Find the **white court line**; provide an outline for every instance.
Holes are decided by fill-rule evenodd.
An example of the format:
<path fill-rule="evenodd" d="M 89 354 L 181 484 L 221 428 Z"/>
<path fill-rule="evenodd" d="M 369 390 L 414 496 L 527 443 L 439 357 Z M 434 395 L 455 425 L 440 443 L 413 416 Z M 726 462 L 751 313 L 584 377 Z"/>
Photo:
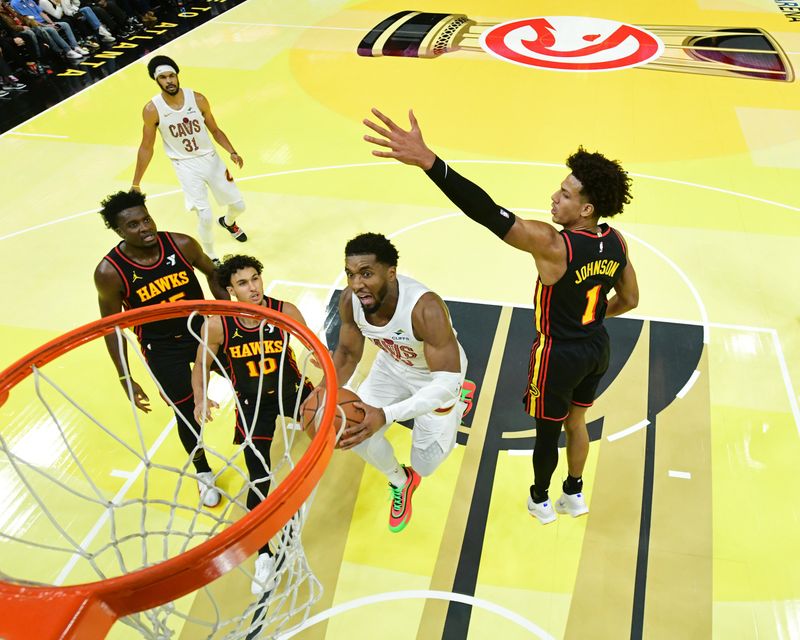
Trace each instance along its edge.
<path fill-rule="evenodd" d="M 798 430 L 798 435 L 800 435 L 800 412 L 787 365 L 783 352 L 781 343 L 777 331 L 773 329 L 772 333 L 774 344 L 785 386 L 794 418 L 796 426 Z"/>
<path fill-rule="evenodd" d="M 689 472 L 678 471 L 672 470 L 668 470 L 668 476 L 671 477 L 681 479 L 687 479 L 687 480 L 691 479 L 691 473 Z"/>
<path fill-rule="evenodd" d="M 363 597 L 340 604 L 314 615 L 298 626 L 278 636 L 279 640 L 288 640 L 311 626 L 345 612 L 372 604 L 392 601 L 412 599 L 428 599 L 458 602 L 489 611 L 516 624 L 542 640 L 554 640 L 553 636 L 531 621 L 517 613 L 492 602 L 472 596 L 451 592 L 427 590 L 408 590 L 410 591 L 387 592 Z"/>
<path fill-rule="evenodd" d="M 611 442 L 632 434 L 640 430 L 650 424 L 649 420 L 646 419 L 627 428 L 607 436 L 607 440 Z"/>
<path fill-rule="evenodd" d="M 27 133 L 15 131 L 12 130 L 7 133 L 10 135 L 18 136 L 35 137 L 55 138 L 60 139 L 68 139 L 70 136 L 62 135 L 51 134 L 31 133 Z"/>
<path fill-rule="evenodd" d="M 242 182 L 287 175 L 354 168 L 387 167 L 405 167 L 401 163 L 380 161 L 376 162 L 352 163 L 278 171 L 236 178 L 236 182 Z M 661 180 L 722 193 L 754 200 L 800 212 L 800 208 L 789 205 L 752 196 L 705 185 L 641 174 L 630 174 L 655 180 Z M 91 213 L 95 213 L 97 209 L 78 213 L 27 228 L 0 237 L 0 241 L 35 230 Z M 447 160 L 452 163 L 473 163 L 559 167 L 563 169 L 563 165 L 528 161 L 523 162 L 518 161 L 460 160 L 453 161 Z M 151 195 L 147 198 L 152 199 L 181 193 L 181 189 L 176 189 Z M 537 209 L 527 209 L 531 211 L 541 211 Z M 96 84 L 112 76 L 108 76 Z"/>
<path fill-rule="evenodd" d="M 693 296 L 700 311 L 703 329 L 703 343 L 708 345 L 709 339 L 709 318 L 706 308 L 698 291 L 686 274 L 677 264 L 662 252 L 647 242 L 639 238 L 626 230 L 625 235 L 632 238 L 649 249 L 663 260 L 668 263 L 684 282 L 687 287 Z"/>
<path fill-rule="evenodd" d="M 800 207 L 787 204 L 727 189 L 683 180 L 632 172 L 628 172 L 630 176 L 671 183 L 715 192 L 747 199 L 766 204 L 800 212 Z M 526 161 L 482 160 L 446 160 L 447 163 L 454 164 L 458 163 L 471 164 L 492 164 L 553 167 L 564 168 L 563 164 Z"/>
<path fill-rule="evenodd" d="M 126 479 L 131 477 L 133 472 L 118 469 L 114 469 L 109 473 L 113 477 L 126 478 Z"/>
<path fill-rule="evenodd" d="M 122 499 L 132 485 L 141 474 L 145 467 L 144 463 L 140 462 L 134 470 L 129 474 L 128 479 L 119 490 L 112 500 L 112 504 L 115 505 Z M 82 541 L 80 546 L 84 551 L 94 539 L 100 531 L 101 528 L 109 518 L 110 509 L 114 507 L 108 507 L 98 519 L 90 531 Z M 176 419 L 173 417 L 160 434 L 147 453 L 147 458 L 150 459 L 154 453 L 158 450 L 169 433 L 176 424 Z M 78 553 L 74 553 L 67 562 L 53 583 L 56 586 L 61 585 L 81 557 Z"/>
<path fill-rule="evenodd" d="M 677 392 L 676 397 L 682 399 L 689 391 L 693 386 L 700 375 L 700 370 L 695 370 L 687 382 L 681 390 Z"/>
<path fill-rule="evenodd" d="M 533 450 L 526 450 L 512 449 L 508 449 L 508 456 L 529 456 L 533 454 Z"/>

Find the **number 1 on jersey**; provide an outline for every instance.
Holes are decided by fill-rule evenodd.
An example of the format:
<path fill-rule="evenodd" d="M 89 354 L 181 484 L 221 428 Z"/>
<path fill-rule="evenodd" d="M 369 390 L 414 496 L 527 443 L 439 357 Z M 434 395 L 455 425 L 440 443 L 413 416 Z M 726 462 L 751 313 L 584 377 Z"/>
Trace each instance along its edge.
<path fill-rule="evenodd" d="M 587 304 L 582 319 L 582 324 L 585 325 L 592 323 L 595 319 L 596 311 L 600 293 L 601 285 L 597 285 L 586 292 Z"/>

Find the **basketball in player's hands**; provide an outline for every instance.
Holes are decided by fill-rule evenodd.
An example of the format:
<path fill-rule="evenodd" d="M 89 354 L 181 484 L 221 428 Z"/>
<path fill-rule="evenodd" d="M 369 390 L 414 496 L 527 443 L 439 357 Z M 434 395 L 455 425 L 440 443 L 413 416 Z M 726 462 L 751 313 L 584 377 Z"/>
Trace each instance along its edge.
<path fill-rule="evenodd" d="M 365 414 L 363 410 L 354 406 L 355 402 L 361 402 L 359 396 L 351 390 L 342 387 L 337 390 L 337 403 L 341 410 L 337 410 L 334 420 L 334 430 L 337 436 L 342 429 L 342 412 L 344 416 L 345 423 L 344 428 L 349 428 L 363 421 Z M 323 400 L 325 393 L 325 386 L 318 386 L 303 403 L 300 408 L 302 425 L 306 433 L 311 437 L 315 435 L 323 413 L 325 404 Z"/>

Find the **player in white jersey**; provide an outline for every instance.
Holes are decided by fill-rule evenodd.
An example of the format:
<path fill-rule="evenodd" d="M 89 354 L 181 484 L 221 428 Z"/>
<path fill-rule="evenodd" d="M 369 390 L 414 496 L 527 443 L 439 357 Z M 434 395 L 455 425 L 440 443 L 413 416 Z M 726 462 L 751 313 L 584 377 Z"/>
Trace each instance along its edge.
<path fill-rule="evenodd" d="M 216 151 L 211 138 L 229 153 L 231 161 L 241 168 L 243 160 L 214 119 L 207 99 L 200 93 L 180 87 L 178 65 L 169 57 L 161 55 L 152 58 L 148 64 L 148 71 L 161 90 L 143 109 L 143 132 L 131 189 L 139 191 L 141 180 L 152 158 L 156 132 L 160 132 L 166 153 L 172 162 L 184 193 L 186 210 L 195 210 L 198 216 L 198 233 L 205 252 L 217 263 L 218 258 L 213 245 L 213 216 L 208 196 L 209 186 L 219 206 L 228 206 L 227 213 L 217 220 L 236 240 L 243 242 L 248 238 L 234 220 L 245 210 L 244 200 L 230 173 Z"/>
<path fill-rule="evenodd" d="M 366 411 L 363 422 L 346 430 L 340 443 L 342 448 L 351 448 L 361 457 L 386 475 L 392 492 L 389 527 L 394 532 L 402 531 L 412 516 L 411 498 L 422 477 L 430 475 L 455 447 L 457 430 L 466 407 L 460 395 L 468 361 L 456 337 L 446 305 L 439 296 L 417 281 L 396 273 L 398 252 L 389 240 L 380 234 L 369 233 L 358 236 L 347 243 L 345 251 L 348 286 L 342 293 L 339 305 L 341 324 L 339 339 L 333 358 L 340 384 L 350 379 L 362 357 L 366 338 L 381 349 L 366 378 L 357 391 L 363 403 L 355 403 Z M 399 464 L 385 433 L 393 422 L 414 419 L 409 467 Z"/>

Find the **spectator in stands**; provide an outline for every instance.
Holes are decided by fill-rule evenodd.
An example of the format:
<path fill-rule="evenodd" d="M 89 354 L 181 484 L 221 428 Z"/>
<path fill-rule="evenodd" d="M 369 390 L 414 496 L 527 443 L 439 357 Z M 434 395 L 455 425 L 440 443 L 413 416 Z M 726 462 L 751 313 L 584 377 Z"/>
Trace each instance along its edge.
<path fill-rule="evenodd" d="M 44 34 L 48 44 L 54 51 L 71 60 L 79 59 L 88 55 L 90 51 L 80 47 L 69 24 L 63 21 L 53 22 L 47 15 L 43 14 L 34 0 L 10 0 L 11 7 L 19 14 L 35 21 L 36 26 L 28 22 L 29 26 L 35 29 L 40 29 Z M 63 39 L 61 33 L 65 34 Z"/>
<path fill-rule="evenodd" d="M 136 24 L 133 19 L 124 12 L 114 0 L 89 0 L 86 3 L 109 29 L 115 35 L 119 38 L 126 38 L 143 26 L 141 23 Z"/>
<path fill-rule="evenodd" d="M 28 22 L 36 23 L 32 19 L 26 18 L 14 11 L 7 0 L 0 0 L 0 35 L 5 36 L 10 43 L 17 47 L 16 51 L 22 51 L 29 71 L 34 74 L 44 73 L 49 67 L 43 64 L 43 45 L 47 42 L 42 33 L 38 32 L 36 28 L 31 27 Z"/>
<path fill-rule="evenodd" d="M 106 27 L 98 18 L 92 8 L 80 5 L 80 0 L 38 0 L 39 9 L 53 20 L 64 20 L 70 23 L 74 30 L 88 30 L 88 35 L 96 34 L 104 43 L 109 44 L 115 42 L 114 38 Z M 81 24 L 80 15 L 85 21 L 86 25 Z"/>
<path fill-rule="evenodd" d="M 25 89 L 26 85 L 20 82 L 17 77 L 13 75 L 12 70 L 2 54 L 0 54 L 0 97 L 5 97 L 12 91 Z"/>

